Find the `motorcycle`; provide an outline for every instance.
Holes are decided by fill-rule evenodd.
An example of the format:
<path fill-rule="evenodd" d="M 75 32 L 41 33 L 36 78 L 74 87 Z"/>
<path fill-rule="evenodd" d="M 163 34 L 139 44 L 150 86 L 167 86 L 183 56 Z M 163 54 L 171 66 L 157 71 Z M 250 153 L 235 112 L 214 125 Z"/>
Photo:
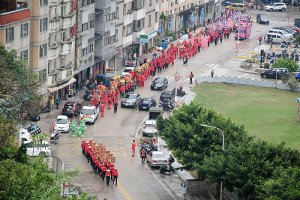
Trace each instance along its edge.
<path fill-rule="evenodd" d="M 167 173 L 165 172 L 170 173 L 174 173 L 175 171 L 171 164 L 172 163 L 169 163 L 165 166 L 161 166 L 160 169 L 160 173 Z"/>
<path fill-rule="evenodd" d="M 60 133 L 60 131 L 56 130 L 54 130 L 50 137 L 50 141 L 54 141 L 58 139 L 59 139 Z"/>
<path fill-rule="evenodd" d="M 184 92 L 186 91 L 183 91 L 182 85 L 180 88 L 177 88 L 177 96 L 183 97 L 183 95 L 184 97 L 186 93 Z M 173 90 L 175 93 L 175 88 Z"/>
<path fill-rule="evenodd" d="M 173 110 L 173 106 L 171 105 L 170 100 L 166 99 L 162 101 L 160 101 L 159 106 L 160 107 L 164 110 L 162 111 L 169 111 Z"/>
<path fill-rule="evenodd" d="M 144 141 L 142 145 L 141 151 L 143 148 L 145 149 L 147 154 L 151 152 L 152 151 L 158 151 L 158 149 L 155 144 L 151 141 L 151 142 Z"/>

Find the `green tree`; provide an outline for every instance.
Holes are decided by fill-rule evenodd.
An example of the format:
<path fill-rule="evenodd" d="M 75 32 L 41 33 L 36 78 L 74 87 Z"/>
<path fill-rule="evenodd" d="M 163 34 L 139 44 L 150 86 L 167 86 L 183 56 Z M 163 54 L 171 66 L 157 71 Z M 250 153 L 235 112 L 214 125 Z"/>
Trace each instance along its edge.
<path fill-rule="evenodd" d="M 292 60 L 288 58 L 282 59 L 284 58 L 278 58 L 275 63 L 274 62 L 273 68 L 288 68 L 290 72 L 294 72 L 297 71 L 298 66 L 296 61 Z"/>
<path fill-rule="evenodd" d="M 294 41 L 296 44 L 300 44 L 300 34 L 297 34 L 294 40 Z"/>

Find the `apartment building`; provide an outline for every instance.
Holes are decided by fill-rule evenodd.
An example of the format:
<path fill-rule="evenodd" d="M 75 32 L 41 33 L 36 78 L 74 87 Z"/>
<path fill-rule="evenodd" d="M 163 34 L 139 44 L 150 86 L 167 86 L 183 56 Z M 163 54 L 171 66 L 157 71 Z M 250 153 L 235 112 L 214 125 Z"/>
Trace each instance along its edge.
<path fill-rule="evenodd" d="M 87 79 L 91 77 L 93 73 L 94 61 L 95 39 L 95 18 L 96 20 L 95 11 L 95 0 L 77 0 L 77 6 L 78 6 L 76 18 L 77 30 L 76 38 L 75 57 L 74 56 L 75 62 L 75 66 L 74 77 L 77 81 L 77 85 Z"/>
<path fill-rule="evenodd" d="M 164 0 L 160 0 L 160 17 L 162 13 L 166 16 L 166 19 L 160 19 L 159 33 L 160 32 L 164 33 L 178 31 L 185 27 L 189 27 L 191 29 L 194 25 L 198 26 L 203 25 L 203 21 L 209 19 L 213 18 L 219 15 L 221 11 L 221 1 L 219 0 Z"/>
<path fill-rule="evenodd" d="M 1 45 L 4 45 L 7 49 L 12 50 L 12 49 L 16 50 L 18 58 L 29 64 L 30 61 L 30 39 L 31 29 L 30 25 L 31 16 L 29 8 L 20 8 L 21 4 L 17 5 L 16 2 L 7 8 L 0 7 L 1 12 L 0 15 L 0 41 Z"/>

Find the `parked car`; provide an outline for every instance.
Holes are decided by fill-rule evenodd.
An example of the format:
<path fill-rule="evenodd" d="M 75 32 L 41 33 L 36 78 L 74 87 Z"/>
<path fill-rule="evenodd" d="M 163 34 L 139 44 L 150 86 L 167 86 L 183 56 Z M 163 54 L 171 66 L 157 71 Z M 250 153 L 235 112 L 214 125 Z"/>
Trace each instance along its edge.
<path fill-rule="evenodd" d="M 135 67 L 126 67 L 122 73 L 122 77 L 124 77 L 129 74 L 130 74 L 130 71 L 135 71 Z"/>
<path fill-rule="evenodd" d="M 271 69 L 261 73 L 261 76 L 262 78 L 281 79 L 282 76 L 284 75 L 288 76 L 289 74 L 289 69 L 285 68 L 275 68 Z"/>
<path fill-rule="evenodd" d="M 285 11 L 287 8 L 286 4 L 281 2 L 279 3 L 274 3 L 270 5 L 266 5 L 265 8 L 266 11 Z"/>
<path fill-rule="evenodd" d="M 121 107 L 130 107 L 134 108 L 139 105 L 140 101 L 141 101 L 141 97 L 139 93 L 135 92 L 129 92 L 129 93 L 125 95 L 126 96 L 122 99 L 121 103 Z"/>
<path fill-rule="evenodd" d="M 170 100 L 171 105 L 174 106 L 175 104 L 175 91 L 173 90 L 171 91 L 165 91 L 161 94 L 160 99 L 160 101 L 164 101 L 164 99 Z"/>
<path fill-rule="evenodd" d="M 166 88 L 167 88 L 168 84 L 168 80 L 166 78 L 162 77 L 157 77 L 157 79 L 156 77 L 154 81 L 153 79 L 151 86 L 151 90 L 162 90 Z"/>
<path fill-rule="evenodd" d="M 295 77 L 296 80 L 300 81 L 300 73 L 298 73 Z"/>
<path fill-rule="evenodd" d="M 283 35 L 284 38 L 289 39 L 293 38 L 293 34 L 291 34 L 283 30 L 273 29 L 269 29 L 268 33 L 277 33 Z"/>
<path fill-rule="evenodd" d="M 269 24 L 269 17 L 265 14 L 258 14 L 256 18 L 257 23 L 262 24 Z"/>
<path fill-rule="evenodd" d="M 231 5 L 231 2 L 227 0 L 223 0 L 222 3 L 223 6 L 226 6 Z"/>
<path fill-rule="evenodd" d="M 84 96 L 84 100 L 91 100 L 92 96 L 92 94 L 91 90 L 86 90 Z"/>
<path fill-rule="evenodd" d="M 83 106 L 80 113 L 80 119 L 85 119 L 86 123 L 94 123 L 96 119 L 97 121 L 98 116 L 98 112 L 95 106 Z"/>
<path fill-rule="evenodd" d="M 298 34 L 300 32 L 300 28 L 296 27 L 298 26 L 289 25 L 287 26 L 285 26 L 291 29 L 296 31 Z"/>
<path fill-rule="evenodd" d="M 287 27 L 274 27 L 271 29 L 283 30 L 290 34 L 292 34 L 294 37 L 297 33 L 298 32 Z"/>
<path fill-rule="evenodd" d="M 238 10 L 239 10 L 244 13 L 247 9 L 247 5 L 242 3 L 231 3 L 230 5 L 226 6 L 227 9 Z"/>
<path fill-rule="evenodd" d="M 71 117 L 73 116 L 77 117 L 79 115 L 81 108 L 81 104 L 80 104 L 76 102 L 66 102 L 62 110 L 62 115 L 71 116 Z"/>
<path fill-rule="evenodd" d="M 148 153 L 146 158 L 148 163 L 149 163 L 150 167 L 155 167 L 166 166 L 167 164 L 168 159 L 167 158 L 164 154 L 163 152 L 159 151 L 150 151 L 152 152 Z"/>
<path fill-rule="evenodd" d="M 26 153 L 28 156 L 36 156 L 41 155 L 50 156 L 51 154 L 50 143 L 46 141 L 42 141 L 41 143 L 34 143 L 33 141 L 29 142 L 27 141 L 25 142 L 24 142 L 26 150 L 27 150 Z"/>
<path fill-rule="evenodd" d="M 285 41 L 285 39 L 283 35 L 276 33 L 269 33 L 265 35 L 264 39 L 267 43 L 268 39 L 268 37 L 272 38 L 273 43 L 279 43 L 279 44 L 284 41 Z"/>
<path fill-rule="evenodd" d="M 153 136 L 158 134 L 158 131 L 156 127 L 156 120 L 148 120 L 144 123 L 143 130 L 143 136 Z"/>
<path fill-rule="evenodd" d="M 80 198 L 80 196 L 79 192 L 76 187 L 71 187 L 68 185 L 64 185 L 62 195 L 63 199 L 64 198 L 75 196 L 79 198 Z"/>
<path fill-rule="evenodd" d="M 143 98 L 139 104 L 139 110 L 144 110 L 148 111 L 150 108 L 151 107 L 155 107 L 156 105 L 156 101 L 152 98 Z"/>
<path fill-rule="evenodd" d="M 59 115 L 59 117 L 58 115 L 55 121 L 54 128 L 54 129 L 59 131 L 62 132 L 69 132 L 70 128 L 70 123 L 67 116 L 63 115 Z"/>

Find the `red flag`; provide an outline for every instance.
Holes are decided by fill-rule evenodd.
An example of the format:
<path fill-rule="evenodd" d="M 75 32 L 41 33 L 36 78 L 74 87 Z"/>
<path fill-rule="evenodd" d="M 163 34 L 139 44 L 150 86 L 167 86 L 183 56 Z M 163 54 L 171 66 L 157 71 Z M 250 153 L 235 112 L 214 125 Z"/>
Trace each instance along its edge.
<path fill-rule="evenodd" d="M 72 5 L 72 11 L 76 11 L 77 9 L 77 4 L 76 0 L 73 0 Z"/>

